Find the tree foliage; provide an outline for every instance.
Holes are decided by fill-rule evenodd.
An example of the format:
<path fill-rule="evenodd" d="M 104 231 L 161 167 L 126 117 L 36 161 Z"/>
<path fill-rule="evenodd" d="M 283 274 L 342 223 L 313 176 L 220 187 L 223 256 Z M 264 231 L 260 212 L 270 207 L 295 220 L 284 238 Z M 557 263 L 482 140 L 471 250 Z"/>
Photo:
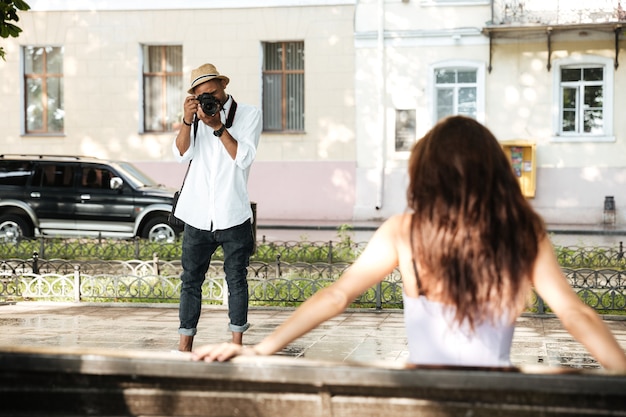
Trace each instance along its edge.
<path fill-rule="evenodd" d="M 1 17 L 0 24 L 0 38 L 18 37 L 22 29 L 10 22 L 19 22 L 18 11 L 26 11 L 30 9 L 30 7 L 24 0 L 0 0 L 0 13 Z M 0 45 L 0 58 L 5 59 L 5 53 L 4 48 Z"/>

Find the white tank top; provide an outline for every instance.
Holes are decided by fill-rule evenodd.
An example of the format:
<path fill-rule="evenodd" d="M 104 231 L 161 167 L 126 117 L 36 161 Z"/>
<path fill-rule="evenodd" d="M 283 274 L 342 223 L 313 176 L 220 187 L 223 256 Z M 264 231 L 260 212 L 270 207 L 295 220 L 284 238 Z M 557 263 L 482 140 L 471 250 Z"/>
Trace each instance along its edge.
<path fill-rule="evenodd" d="M 510 359 L 510 352 L 514 330 L 514 326 L 506 320 L 493 324 L 488 322 L 477 325 L 473 333 L 469 331 L 469 326 L 465 324 L 460 326 L 454 322 L 454 307 L 446 307 L 444 304 L 428 300 L 424 295 L 417 298 L 407 296 L 403 291 L 404 309 L 404 318 L 409 350 L 409 362 L 414 364 L 429 365 L 440 365 L 506 367 L 511 366 Z"/>

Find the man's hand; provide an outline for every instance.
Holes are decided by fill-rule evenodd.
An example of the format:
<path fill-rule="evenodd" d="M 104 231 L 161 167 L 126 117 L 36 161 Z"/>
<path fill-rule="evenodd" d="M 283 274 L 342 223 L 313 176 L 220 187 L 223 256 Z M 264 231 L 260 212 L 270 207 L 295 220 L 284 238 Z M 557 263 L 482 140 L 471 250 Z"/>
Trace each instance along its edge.
<path fill-rule="evenodd" d="M 184 107 L 184 116 L 183 118 L 186 123 L 192 124 L 194 120 L 194 115 L 196 114 L 199 107 L 199 103 L 194 96 L 189 96 L 185 98 Z"/>
<path fill-rule="evenodd" d="M 218 111 L 213 115 L 209 115 L 204 112 L 199 104 L 197 100 L 196 101 L 197 115 L 200 120 L 207 125 L 215 130 L 219 129 L 222 124 L 220 116 L 220 111 Z"/>

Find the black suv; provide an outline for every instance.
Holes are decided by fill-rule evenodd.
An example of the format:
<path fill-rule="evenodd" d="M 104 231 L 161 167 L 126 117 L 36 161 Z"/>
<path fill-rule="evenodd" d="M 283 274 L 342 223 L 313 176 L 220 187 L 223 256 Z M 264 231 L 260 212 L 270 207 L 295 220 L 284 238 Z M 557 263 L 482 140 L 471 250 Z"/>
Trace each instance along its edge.
<path fill-rule="evenodd" d="M 131 164 L 104 160 L 90 157 L 43 155 L 0 155 L 0 242 L 16 241 L 24 237 L 46 236 L 57 237 L 102 237 L 131 238 L 136 236 L 154 241 L 169 242 L 174 241 L 178 232 L 168 224 L 167 218 L 171 210 L 174 191 L 156 183 Z"/>

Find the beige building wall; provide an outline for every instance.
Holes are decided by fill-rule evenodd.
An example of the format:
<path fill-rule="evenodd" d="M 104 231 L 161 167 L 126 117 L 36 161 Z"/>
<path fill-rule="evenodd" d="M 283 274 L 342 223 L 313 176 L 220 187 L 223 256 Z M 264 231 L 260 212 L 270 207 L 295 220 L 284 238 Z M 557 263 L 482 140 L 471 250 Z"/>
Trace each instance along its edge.
<path fill-rule="evenodd" d="M 604 197 L 613 195 L 617 208 L 617 225 L 626 224 L 626 120 L 621 109 L 626 107 L 626 66 L 612 67 L 616 56 L 613 31 L 590 31 L 554 33 L 551 39 L 551 71 L 547 70 L 548 57 L 546 32 L 522 33 L 511 39 L 496 39 L 490 52 L 489 37 L 480 32 L 491 17 L 490 2 L 460 2 L 453 6 L 437 5 L 433 2 L 363 0 L 357 4 L 355 40 L 356 44 L 357 152 L 357 192 L 355 210 L 355 218 L 383 218 L 406 209 L 407 163 L 408 153 L 394 151 L 396 109 L 413 109 L 416 114 L 416 138 L 421 137 L 434 123 L 433 66 L 443 62 L 472 62 L 483 67 L 484 73 L 481 81 L 484 93 L 477 117 L 489 127 L 500 140 L 528 140 L 536 143 L 537 192 L 530 201 L 549 223 L 603 224 Z M 575 59 L 582 56 L 597 56 L 610 60 L 614 89 L 606 96 L 614 115 L 611 137 L 602 142 L 569 140 L 555 136 L 555 64 L 560 59 Z M 621 32 L 618 51 L 623 62 L 626 42 Z"/>
<path fill-rule="evenodd" d="M 501 140 L 524 139 L 537 142 L 537 194 L 531 201 L 549 223 L 603 224 L 605 196 L 614 196 L 617 206 L 617 224 L 626 224 L 626 120 L 621 116 L 626 105 L 626 95 L 619 93 L 626 90 L 624 67 L 614 70 L 614 88 L 610 105 L 614 113 L 612 140 L 607 142 L 575 141 L 555 137 L 553 118 L 555 110 L 554 69 L 547 71 L 548 57 L 545 39 L 534 42 L 517 41 L 498 45 L 494 51 L 493 70 L 488 78 L 487 101 L 488 124 Z M 551 62 L 553 66 L 560 59 L 587 56 L 603 57 L 611 60 L 611 70 L 615 59 L 613 34 L 596 35 L 594 41 L 576 35 L 553 36 Z"/>
<path fill-rule="evenodd" d="M 332 220 L 341 221 L 382 219 L 406 209 L 407 153 L 395 151 L 396 110 L 415 110 L 416 116 L 415 138 L 421 137 L 434 123 L 433 66 L 443 63 L 471 63 L 479 67 L 483 90 L 477 116 L 502 140 L 522 139 L 536 142 L 537 190 L 531 201 L 549 223 L 602 224 L 604 197 L 613 195 L 617 208 L 617 224 L 626 224 L 626 117 L 621 116 L 626 105 L 626 40 L 620 32 L 617 52 L 622 64 L 613 71 L 612 109 L 614 114 L 612 140 L 604 142 L 561 141 L 554 137 L 554 69 L 548 72 L 547 38 L 539 32 L 510 39 L 496 39 L 490 51 L 489 38 L 481 32 L 491 17 L 490 1 L 460 0 L 453 5 L 438 1 L 364 0 L 276 0 L 260 3 L 253 0 L 172 1 L 139 1 L 109 0 L 93 6 L 80 0 L 31 0 L 32 11 L 20 14 L 21 37 L 2 40 L 8 56 L 0 63 L 0 152 L 83 154 L 132 161 L 163 183 L 178 187 L 186 168 L 171 161 L 170 146 L 175 133 L 141 134 L 140 45 L 145 44 L 183 45 L 185 81 L 193 67 L 210 61 L 232 80 L 227 90 L 239 101 L 261 106 L 261 42 L 300 40 L 305 41 L 305 94 L 306 126 L 303 134 L 263 134 L 249 183 L 250 195 L 257 202 L 259 219 L 268 222 L 287 220 Z M 23 135 L 23 109 L 20 49 L 24 45 L 64 45 L 65 131 L 63 136 Z M 552 35 L 550 62 L 592 55 L 615 61 L 616 55 L 613 32 L 557 33 Z"/>
<path fill-rule="evenodd" d="M 126 2 L 113 0 L 95 5 L 71 0 L 52 2 L 32 0 L 32 11 L 21 13 L 19 25 L 23 30 L 19 38 L 3 40 L 7 62 L 0 61 L 0 106 L 4 114 L 0 121 L 0 147 L 3 153 L 18 153 L 87 155 L 131 161 L 163 184 L 179 187 L 186 168 L 172 161 L 171 145 L 176 133 L 142 133 L 141 44 L 182 45 L 185 86 L 192 69 L 206 62 L 214 63 L 220 72 L 229 76 L 232 81 L 226 90 L 238 100 L 261 107 L 262 42 L 287 41 L 303 41 L 305 46 L 305 131 L 300 134 L 263 134 L 250 181 L 250 195 L 257 202 L 259 218 L 324 218 L 351 219 L 353 203 L 355 146 L 354 59 L 353 26 L 354 10 L 353 1 L 271 1 L 267 2 L 235 1 Z M 25 45 L 64 46 L 64 72 L 63 76 L 65 121 L 64 135 L 23 135 L 23 86 L 20 48 Z"/>

